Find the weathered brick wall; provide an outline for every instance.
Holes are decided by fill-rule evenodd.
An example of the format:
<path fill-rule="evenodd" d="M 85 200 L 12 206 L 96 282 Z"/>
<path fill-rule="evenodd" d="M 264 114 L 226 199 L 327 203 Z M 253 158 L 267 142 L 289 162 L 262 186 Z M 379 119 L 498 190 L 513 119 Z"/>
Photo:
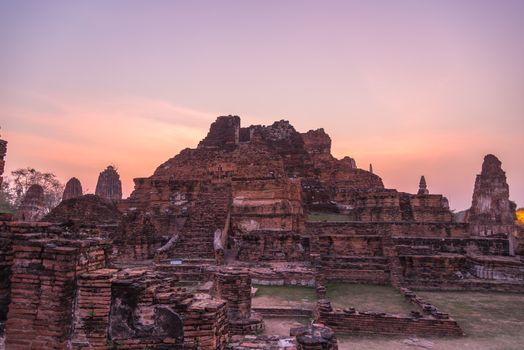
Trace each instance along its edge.
<path fill-rule="evenodd" d="M 71 329 L 73 304 L 75 289 L 75 279 L 78 273 L 85 272 L 100 267 L 104 259 L 100 257 L 100 252 L 93 248 L 89 242 L 78 244 L 57 240 L 29 240 L 31 241 L 15 242 L 13 246 L 13 262 L 11 284 L 11 299 L 6 326 L 6 347 L 10 349 L 21 349 L 66 348 Z"/>
<path fill-rule="evenodd" d="M 222 148 L 228 146 L 234 146 L 239 143 L 240 131 L 240 118 L 237 116 L 222 116 L 217 118 L 217 120 L 211 124 L 210 129 L 205 139 L 200 142 L 198 146 L 200 148 Z"/>
<path fill-rule="evenodd" d="M 367 334 L 404 335 L 433 336 L 460 336 L 464 334 L 454 319 L 439 319 L 429 315 L 414 314 L 402 316 L 383 313 L 369 312 L 360 312 L 353 309 L 333 309 L 327 300 L 319 301 L 316 313 L 316 320 L 324 324 L 333 329 L 335 333 L 350 334 L 360 333 Z"/>
<path fill-rule="evenodd" d="M 214 275 L 215 281 L 216 296 L 227 301 L 227 315 L 231 334 L 256 334 L 263 330 L 263 325 L 261 316 L 251 311 L 251 276 L 247 270 L 239 270 L 228 268 L 223 268 Z"/>
<path fill-rule="evenodd" d="M 237 258 L 242 261 L 301 261 L 309 259 L 309 241 L 308 237 L 289 231 L 252 231 L 236 236 L 238 250 L 238 254 Z"/>
<path fill-rule="evenodd" d="M 391 222 L 402 221 L 402 214 L 400 206 L 400 197 L 398 191 L 386 190 L 372 192 L 358 193 L 350 203 L 355 208 L 350 211 L 355 214 L 359 221 L 363 221 L 367 222 L 374 221 L 382 221 Z"/>
<path fill-rule="evenodd" d="M 13 255 L 12 246 L 13 241 L 11 236 L 6 234 L 7 233 L 2 232 L 2 236 L 0 238 L 0 323 L 3 324 L 7 318 L 8 307 L 10 302 L 11 284 L 10 279 L 11 279 Z"/>
<path fill-rule="evenodd" d="M 225 269 L 215 274 L 215 281 L 217 296 L 227 301 L 228 307 L 228 316 L 230 319 L 249 318 L 251 313 L 251 277 L 247 271 L 229 269 Z"/>
<path fill-rule="evenodd" d="M 368 257 L 324 256 L 316 264 L 319 275 L 326 280 L 357 283 L 382 284 L 390 284 L 390 279 L 388 260 L 386 257 Z"/>
<path fill-rule="evenodd" d="M 407 222 L 306 222 L 306 231 L 310 236 L 331 235 L 337 234 L 346 235 L 376 235 L 385 236 L 390 234 L 394 237 L 398 236 L 417 237 L 469 237 L 468 228 L 468 224 L 462 223 L 429 223 Z"/>
<path fill-rule="evenodd" d="M 404 281 L 408 285 L 414 285 L 418 286 L 422 285 L 433 286 L 451 284 L 462 279 L 468 270 L 467 259 L 465 255 L 447 253 L 442 255 L 422 256 L 399 256 L 400 261 L 402 268 Z"/>
<path fill-rule="evenodd" d="M 115 235 L 113 243 L 114 243 L 115 260 L 121 262 L 152 259 L 157 249 L 165 242 L 166 238 L 162 237 L 156 226 L 154 225 L 152 217 L 146 214 L 142 211 L 129 211 L 123 216 Z"/>
<path fill-rule="evenodd" d="M 398 238 L 393 238 L 394 244 L 413 248 L 420 247 L 426 247 L 429 254 L 448 253 L 454 253 L 461 254 L 474 253 L 486 255 L 495 255 L 508 256 L 510 253 L 510 244 L 508 239 L 504 238 L 485 238 L 481 237 L 463 238 L 422 238 L 396 237 Z M 417 254 L 421 254 L 418 250 Z"/>
<path fill-rule="evenodd" d="M 226 302 L 220 299 L 215 299 L 203 294 L 194 295 L 178 285 L 178 278 L 167 271 L 147 268 L 130 268 L 119 272 L 111 287 L 111 306 L 108 331 L 109 337 L 108 342 L 120 349 L 134 349 L 157 348 L 207 350 L 224 349 L 228 334 L 228 322 L 226 314 Z"/>
<path fill-rule="evenodd" d="M 383 256 L 382 245 L 382 237 L 377 235 L 337 235 L 326 235 L 318 237 L 318 249 L 316 252 L 322 255 L 333 256 L 333 255 L 352 256 Z"/>
<path fill-rule="evenodd" d="M 184 349 L 195 350 L 222 350 L 226 349 L 226 345 L 229 337 L 229 325 L 226 312 L 227 310 L 226 302 L 221 300 L 212 299 L 197 301 L 191 304 L 184 315 Z"/>
<path fill-rule="evenodd" d="M 289 231 L 291 230 L 299 232 L 303 230 L 303 211 L 301 201 L 301 184 L 298 180 L 284 178 L 250 179 L 232 181 L 232 195 L 233 199 L 231 220 L 234 231 L 248 232 L 254 230 L 274 230 Z"/>
<path fill-rule="evenodd" d="M 513 257 L 492 256 L 468 255 L 468 262 L 470 273 L 476 277 L 481 279 L 498 281 L 519 282 L 524 281 L 524 264 L 520 259 Z"/>
<path fill-rule="evenodd" d="M 71 339 L 71 344 L 74 349 L 109 349 L 108 329 L 109 323 L 109 315 L 111 303 L 111 284 L 115 277 L 117 270 L 111 269 L 102 269 L 83 274 L 78 278 L 75 304 L 74 309 L 73 333 Z"/>
<path fill-rule="evenodd" d="M 414 221 L 422 222 L 449 222 L 453 221 L 453 215 L 449 209 L 448 200 L 441 195 L 426 194 L 424 195 L 414 195 L 410 197 L 410 203 Z"/>

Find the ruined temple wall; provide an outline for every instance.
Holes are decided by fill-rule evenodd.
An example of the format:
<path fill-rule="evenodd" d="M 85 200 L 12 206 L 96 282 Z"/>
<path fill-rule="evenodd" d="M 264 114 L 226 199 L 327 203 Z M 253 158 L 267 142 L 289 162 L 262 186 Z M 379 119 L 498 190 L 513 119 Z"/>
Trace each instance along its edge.
<path fill-rule="evenodd" d="M 212 300 L 206 300 L 198 301 L 190 305 L 184 316 L 184 349 L 197 350 L 225 350 L 229 337 L 229 325 L 227 315 L 227 305 L 225 301 L 214 299 Z"/>
<path fill-rule="evenodd" d="M 325 280 L 342 282 L 386 285 L 391 283 L 391 277 L 387 258 L 378 256 L 360 256 L 322 255 L 319 260 L 314 262 L 320 277 Z"/>
<path fill-rule="evenodd" d="M 394 191 L 382 191 L 376 192 L 360 193 L 350 198 L 349 204 L 350 204 L 352 208 L 351 213 L 357 217 L 361 221 L 371 222 L 372 221 L 385 221 L 389 222 L 402 221 L 402 214 L 400 206 L 400 197 L 398 192 Z"/>
<path fill-rule="evenodd" d="M 412 317 L 408 315 L 396 315 L 383 313 L 367 312 L 349 312 L 339 309 L 320 309 L 317 316 L 317 321 L 322 323 L 331 328 L 337 333 L 350 334 L 360 333 L 365 334 L 406 335 L 431 336 L 462 336 L 463 332 L 456 321 L 451 319 L 438 319 L 430 316 L 416 317 Z"/>
<path fill-rule="evenodd" d="M 427 254 L 451 253 L 460 254 L 477 253 L 475 254 L 506 256 L 510 255 L 510 243 L 508 239 L 502 238 L 486 238 L 482 237 L 460 238 L 448 238 L 444 239 L 440 238 L 422 238 L 418 237 L 414 238 L 410 237 L 398 237 L 394 239 L 394 245 L 409 247 L 413 249 L 417 247 L 423 247 L 427 248 Z"/>
<path fill-rule="evenodd" d="M 217 120 L 211 124 L 210 129 L 205 139 L 200 142 L 198 146 L 200 148 L 220 148 L 228 146 L 233 146 L 239 143 L 240 133 L 240 118 L 237 116 L 222 116 L 217 118 Z"/>
<path fill-rule="evenodd" d="M 73 330 L 71 338 L 71 345 L 75 350 L 86 349 L 109 349 L 110 342 L 108 338 L 109 318 L 111 302 L 111 285 L 116 275 L 117 270 L 111 269 L 101 269 L 80 275 L 77 281 L 77 285 L 76 298 L 74 304 Z"/>
<path fill-rule="evenodd" d="M 382 237 L 377 235 L 357 235 L 353 236 L 343 235 L 318 236 L 318 243 L 316 252 L 322 255 L 333 256 L 331 255 L 354 256 L 383 256 L 382 241 Z"/>
<path fill-rule="evenodd" d="M 234 230 L 240 232 L 247 232 L 255 230 L 295 231 L 300 232 L 303 228 L 303 211 L 301 201 L 301 184 L 299 180 L 295 180 L 284 178 L 271 179 L 267 179 L 245 180 L 232 182 L 232 209 L 231 222 Z"/>
<path fill-rule="evenodd" d="M 8 307 L 10 302 L 11 282 L 10 282 L 12 270 L 13 255 L 12 246 L 13 241 L 11 235 L 6 235 L 3 231 L 0 238 L 0 323 L 5 321 L 7 319 L 7 315 Z"/>
<path fill-rule="evenodd" d="M 465 238 L 471 236 L 468 232 L 468 224 L 462 223 L 429 223 L 407 222 L 306 222 L 306 232 L 309 236 L 334 235 L 378 235 L 383 236 L 390 235 L 394 237 L 434 237 L 445 238 L 450 237 Z"/>
<path fill-rule="evenodd" d="M 10 349 L 33 349 L 52 348 L 63 349 L 67 348 L 67 342 L 71 329 L 76 276 L 105 266 L 105 246 L 99 246 L 97 241 L 41 240 L 17 241 L 13 244 L 13 259 L 11 285 L 11 299 L 6 326 L 6 346 Z"/>
<path fill-rule="evenodd" d="M 448 201 L 441 195 L 421 194 L 423 195 L 416 195 L 410 196 L 410 203 L 413 216 L 413 219 L 418 222 L 453 222 L 453 215 L 449 208 Z"/>
<path fill-rule="evenodd" d="M 466 256 L 459 254 L 441 254 L 443 255 L 420 256 L 421 255 L 398 256 L 402 267 L 403 279 L 407 285 L 426 286 L 424 287 L 438 286 L 448 284 L 450 285 L 464 278 L 464 273 L 468 271 L 468 261 Z"/>
<path fill-rule="evenodd" d="M 468 256 L 469 272 L 474 276 L 480 279 L 497 281 L 520 282 L 524 280 L 524 263 L 518 259 L 507 257 L 493 257 L 474 255 Z"/>
<path fill-rule="evenodd" d="M 260 231 L 256 230 L 254 231 L 246 232 L 237 238 L 238 253 L 237 258 L 242 261 L 249 261 L 253 262 L 260 261 L 303 261 L 309 259 L 309 238 L 291 231 Z"/>

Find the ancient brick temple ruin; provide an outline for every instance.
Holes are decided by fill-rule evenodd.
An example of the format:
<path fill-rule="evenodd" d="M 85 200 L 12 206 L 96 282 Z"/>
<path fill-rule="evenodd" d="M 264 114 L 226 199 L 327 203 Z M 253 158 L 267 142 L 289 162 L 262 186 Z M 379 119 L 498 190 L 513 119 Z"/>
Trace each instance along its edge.
<path fill-rule="evenodd" d="M 421 178 L 416 195 L 386 188 L 378 175 L 357 167 L 354 158 L 337 159 L 331 155 L 331 139 L 322 128 L 299 134 L 288 121 L 278 121 L 269 126 L 255 125 L 243 128 L 238 116 L 219 116 L 197 148 L 188 148 L 159 166 L 151 176 L 134 179 L 135 190 L 124 200 L 118 173 L 112 166 L 101 172 L 95 195 L 82 195 L 80 183 L 71 179 L 61 204 L 38 222 L 24 212 L 38 200 L 25 203 L 13 221 L 0 221 L 0 319 L 7 349 L 282 349 L 337 349 L 337 335 L 363 333 L 392 335 L 461 336 L 464 332 L 452 316 L 416 295 L 416 289 L 524 291 L 521 232 L 515 225 L 505 174 L 497 157 L 488 154 L 475 183 L 472 205 L 464 222 L 456 222 L 444 195 L 430 193 L 425 178 Z M 330 281 L 391 285 L 417 310 L 404 315 L 371 312 L 357 308 L 337 309 L 326 296 L 326 285 Z M 315 289 L 318 301 L 314 310 L 291 310 L 283 308 L 254 308 L 251 303 L 252 284 L 301 285 Z M 291 329 L 288 337 L 261 335 L 266 315 L 286 316 L 292 313 L 314 318 L 312 325 Z"/>
<path fill-rule="evenodd" d="M 2 185 L 3 179 L 2 174 L 3 176 L 5 165 L 5 158 L 7 151 L 7 141 L 3 140 L 0 139 L 0 186 Z"/>
<path fill-rule="evenodd" d="M 95 195 L 96 195 L 109 200 L 118 200 L 122 199 L 122 187 L 121 183 L 120 176 L 114 166 L 109 165 L 105 170 L 100 173 L 96 187 Z"/>
<path fill-rule="evenodd" d="M 62 202 L 63 201 L 73 198 L 80 197 L 83 193 L 81 184 L 79 180 L 75 177 L 74 177 L 67 181 L 63 194 L 62 198 Z"/>

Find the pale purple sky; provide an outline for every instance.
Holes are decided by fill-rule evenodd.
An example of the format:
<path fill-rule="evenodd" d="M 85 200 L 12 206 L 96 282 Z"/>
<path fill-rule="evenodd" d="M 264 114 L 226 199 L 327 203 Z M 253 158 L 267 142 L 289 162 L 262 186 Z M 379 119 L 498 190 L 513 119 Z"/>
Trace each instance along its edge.
<path fill-rule="evenodd" d="M 332 136 L 335 157 L 352 156 L 363 169 L 372 164 L 387 186 L 415 193 L 420 175 L 425 174 L 430 192 L 446 194 L 453 209 L 469 207 L 474 181 L 485 153 L 494 153 L 502 160 L 510 185 L 511 198 L 524 207 L 524 163 L 520 152 L 524 147 L 524 1 L 160 1 L 1 1 L 0 6 L 0 123 L 3 137 L 9 141 L 7 171 L 28 165 L 56 173 L 63 181 L 74 175 L 93 192 L 98 174 L 109 162 L 119 166 L 126 195 L 132 190 L 132 178 L 151 175 L 156 166 L 186 147 L 194 147 L 217 115 L 234 114 L 241 115 L 243 124 L 268 124 L 286 118 L 300 131 L 322 127 Z"/>

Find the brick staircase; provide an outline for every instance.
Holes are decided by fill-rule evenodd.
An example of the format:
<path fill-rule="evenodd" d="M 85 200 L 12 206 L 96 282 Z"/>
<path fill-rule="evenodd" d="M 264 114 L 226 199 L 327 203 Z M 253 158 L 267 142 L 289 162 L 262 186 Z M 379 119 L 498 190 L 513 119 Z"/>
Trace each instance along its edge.
<path fill-rule="evenodd" d="M 383 239 L 383 251 L 387 261 L 390 273 L 390 280 L 392 286 L 398 289 L 402 288 L 404 283 L 401 264 L 398 256 L 398 252 L 392 237 L 391 238 L 391 234 L 387 234 Z"/>
<path fill-rule="evenodd" d="M 216 185 L 208 187 L 208 191 L 201 191 L 197 196 L 191 208 L 189 217 L 181 231 L 179 239 L 174 246 L 170 256 L 185 259 L 192 258 L 215 259 L 213 242 L 214 238 L 214 232 L 218 229 L 223 229 L 226 222 L 231 200 L 231 191 L 229 186 L 225 185 Z"/>

